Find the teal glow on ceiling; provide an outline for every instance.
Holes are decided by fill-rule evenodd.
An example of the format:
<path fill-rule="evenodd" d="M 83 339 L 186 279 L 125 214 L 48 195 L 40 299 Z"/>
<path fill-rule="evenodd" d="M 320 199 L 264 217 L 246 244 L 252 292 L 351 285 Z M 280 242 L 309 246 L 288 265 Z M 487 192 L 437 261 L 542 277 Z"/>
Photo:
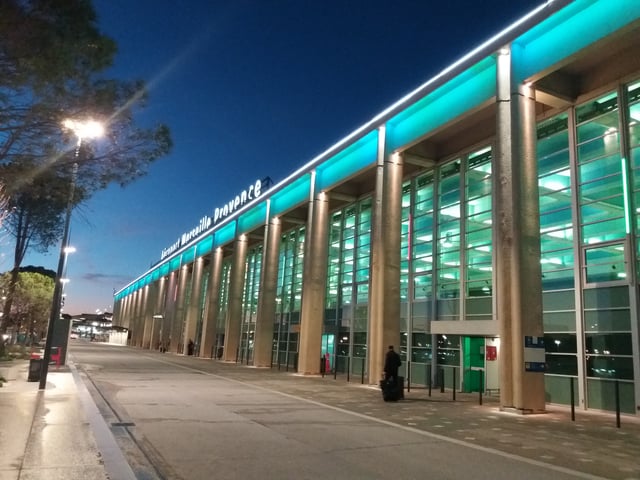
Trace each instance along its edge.
<path fill-rule="evenodd" d="M 640 17 L 640 0 L 577 0 L 534 27 L 515 40 L 513 44 L 520 48 L 513 48 L 517 56 L 515 61 L 516 81 L 521 82 L 567 58 L 593 43 L 621 29 Z"/>
<path fill-rule="evenodd" d="M 377 157 L 378 131 L 377 129 L 368 133 L 368 134 L 318 166 L 316 170 L 316 191 L 326 190 L 361 170 L 375 163 Z"/>
<path fill-rule="evenodd" d="M 196 257 L 200 257 L 207 254 L 212 251 L 213 245 L 213 234 L 209 234 L 203 239 L 198 242 L 196 246 Z"/>
<path fill-rule="evenodd" d="M 435 90 L 417 102 L 398 114 L 388 122 L 387 135 L 387 151 L 391 152 L 414 142 L 423 136 L 454 119 L 460 115 L 479 106 L 484 102 L 490 99 L 495 95 L 496 81 L 496 65 L 494 56 L 486 58 L 456 77 Z"/>
<path fill-rule="evenodd" d="M 270 215 L 273 217 L 280 215 L 296 206 L 307 202 L 309 198 L 310 188 L 310 181 L 311 175 L 307 173 L 302 176 L 280 190 L 276 192 L 271 196 Z"/>
<path fill-rule="evenodd" d="M 253 207 L 238 218 L 238 228 L 237 233 L 240 234 L 247 233 L 257 227 L 266 223 L 267 212 L 266 201 L 264 201 Z"/>
<path fill-rule="evenodd" d="M 235 238 L 236 234 L 236 222 L 232 221 L 221 228 L 215 232 L 214 237 L 213 247 L 219 247 L 231 242 Z"/>

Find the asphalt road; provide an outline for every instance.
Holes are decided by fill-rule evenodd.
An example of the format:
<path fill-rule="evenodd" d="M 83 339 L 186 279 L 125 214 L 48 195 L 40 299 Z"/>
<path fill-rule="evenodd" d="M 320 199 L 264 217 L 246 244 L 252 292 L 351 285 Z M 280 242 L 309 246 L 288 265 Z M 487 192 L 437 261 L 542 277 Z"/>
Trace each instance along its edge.
<path fill-rule="evenodd" d="M 439 415 L 437 401 L 428 403 L 409 394 L 404 402 L 384 403 L 378 389 L 325 379 L 303 377 L 287 373 L 222 363 L 215 361 L 77 341 L 70 345 L 71 357 L 138 479 L 326 479 L 403 479 L 546 480 L 618 478 L 623 479 L 640 479 L 640 472 L 633 467 L 638 458 L 635 443 L 618 458 L 619 470 L 610 473 L 612 466 L 584 460 L 579 438 L 573 446 L 570 439 L 561 446 L 545 440 L 544 433 L 549 427 L 532 428 L 528 434 L 519 437 L 516 431 L 529 428 L 522 418 L 508 419 L 510 425 L 504 426 L 496 415 L 486 417 L 463 406 L 471 415 L 461 420 L 491 432 L 484 438 Z M 542 453 L 536 456 L 527 454 L 537 447 Z M 620 440 L 621 447 L 627 444 L 626 432 Z"/>

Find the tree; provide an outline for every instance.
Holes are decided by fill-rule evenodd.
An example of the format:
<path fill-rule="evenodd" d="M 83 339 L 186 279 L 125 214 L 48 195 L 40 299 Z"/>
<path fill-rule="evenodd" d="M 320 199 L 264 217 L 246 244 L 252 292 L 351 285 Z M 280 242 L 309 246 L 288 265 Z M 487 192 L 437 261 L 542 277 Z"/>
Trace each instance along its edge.
<path fill-rule="evenodd" d="M 6 230 L 15 241 L 14 257 L 0 331 L 4 331 L 10 313 L 20 266 L 29 248 L 45 251 L 57 242 L 61 232 L 71 179 L 71 164 L 78 162 L 78 172 L 75 195 L 71 201 L 74 206 L 87 199 L 95 192 L 113 183 L 123 186 L 146 174 L 150 164 L 170 151 L 172 144 L 169 128 L 162 124 L 151 127 L 138 127 L 134 114 L 146 105 L 147 93 L 143 82 L 105 78 L 102 73 L 112 64 L 116 49 L 115 42 L 98 30 L 95 12 L 90 0 L 3 0 L 0 4 L 0 182 L 6 190 L 7 206 Z M 83 143 L 76 153 L 74 135 L 62 129 L 63 120 L 70 118 L 80 120 L 89 117 L 104 123 L 108 134 L 104 140 Z"/>
<path fill-rule="evenodd" d="M 51 306 L 51 297 L 53 292 L 55 272 L 49 272 L 49 275 L 41 273 L 21 271 L 18 276 L 14 295 L 10 327 L 18 334 L 24 334 L 29 337 L 41 337 L 46 330 Z M 11 280 L 10 273 L 5 273 L 0 278 L 0 288 Z"/>

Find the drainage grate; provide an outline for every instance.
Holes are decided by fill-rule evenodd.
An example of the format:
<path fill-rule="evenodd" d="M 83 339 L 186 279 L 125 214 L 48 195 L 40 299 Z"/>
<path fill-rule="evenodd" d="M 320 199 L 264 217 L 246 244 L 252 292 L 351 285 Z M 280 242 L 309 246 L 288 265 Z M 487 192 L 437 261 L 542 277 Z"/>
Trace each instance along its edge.
<path fill-rule="evenodd" d="M 131 427 L 135 426 L 135 423 L 131 422 L 114 422 L 110 424 L 113 427 Z"/>

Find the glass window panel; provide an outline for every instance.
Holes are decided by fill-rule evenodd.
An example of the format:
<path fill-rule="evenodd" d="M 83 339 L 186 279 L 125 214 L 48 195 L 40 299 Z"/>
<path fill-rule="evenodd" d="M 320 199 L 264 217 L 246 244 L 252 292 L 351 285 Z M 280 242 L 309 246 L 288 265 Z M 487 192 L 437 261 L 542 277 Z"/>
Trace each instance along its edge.
<path fill-rule="evenodd" d="M 433 246 L 432 242 L 421 242 L 419 243 L 415 243 L 413 247 L 414 256 L 418 258 L 421 257 L 432 254 Z"/>
<path fill-rule="evenodd" d="M 538 140 L 537 145 L 540 153 L 545 153 L 539 149 L 546 148 L 551 151 L 557 150 L 558 148 L 545 147 L 549 143 L 554 144 L 553 140 L 558 138 L 562 133 L 567 131 L 568 127 L 568 113 L 563 113 L 539 123 L 537 129 L 537 136 Z M 554 142 L 562 144 L 563 142 L 557 140 Z"/>
<path fill-rule="evenodd" d="M 564 312 L 545 312 L 543 316 L 544 331 L 548 332 L 576 332 L 576 315 L 574 311 L 566 311 Z"/>
<path fill-rule="evenodd" d="M 468 184 L 467 189 L 467 199 L 473 199 L 481 197 L 490 196 L 492 188 L 491 176 L 483 172 L 469 172 L 469 177 L 467 180 Z"/>
<path fill-rule="evenodd" d="M 609 286 L 607 287 L 594 288 L 584 289 L 584 301 L 586 309 L 626 308 L 630 306 L 629 289 L 627 286 Z"/>
<path fill-rule="evenodd" d="M 488 280 L 478 280 L 474 281 L 468 281 L 466 285 L 467 289 L 467 297 L 480 297 L 491 296 L 492 294 L 491 282 Z M 488 311 L 484 312 L 474 312 L 467 310 L 467 314 L 480 313 L 491 313 L 491 306 L 489 303 L 488 307 Z"/>
<path fill-rule="evenodd" d="M 484 211 L 479 212 L 476 214 L 468 216 L 467 225 L 467 229 L 489 228 L 492 223 L 492 216 L 491 207 L 489 204 L 489 209 Z"/>
<path fill-rule="evenodd" d="M 558 310 L 575 310 L 575 290 L 565 290 L 567 291 L 551 292 L 545 292 L 543 295 L 543 308 L 545 311 Z"/>
<path fill-rule="evenodd" d="M 475 247 L 483 245 L 490 245 L 492 238 L 492 232 L 490 228 L 486 228 L 481 230 L 468 230 L 466 237 L 468 247 Z"/>
<path fill-rule="evenodd" d="M 546 368 L 546 373 L 549 374 L 577 376 L 578 372 L 577 356 L 573 355 L 545 354 Z"/>
<path fill-rule="evenodd" d="M 574 288 L 575 284 L 573 269 L 561 270 L 547 271 L 542 274 L 542 282 L 543 290 L 554 290 Z"/>
<path fill-rule="evenodd" d="M 617 134 L 618 128 L 618 118 L 617 109 L 612 109 L 607 113 L 597 117 L 593 121 L 579 125 L 577 129 L 577 139 L 578 143 L 582 143 L 605 136 L 613 136 Z"/>
<path fill-rule="evenodd" d="M 484 268 L 492 265 L 492 257 L 490 253 L 484 250 L 475 249 L 471 249 L 467 251 L 467 265 L 471 267 L 475 266 Z"/>
<path fill-rule="evenodd" d="M 628 309 L 621 309 L 619 310 L 610 310 L 588 311 L 585 312 L 585 327 L 588 332 L 629 331 L 631 330 L 631 324 L 630 313 Z"/>
<path fill-rule="evenodd" d="M 608 221 L 583 226 L 582 231 L 583 243 L 587 244 L 619 239 L 625 236 L 625 223 L 624 218 L 615 218 Z"/>
<path fill-rule="evenodd" d="M 432 257 L 430 255 L 418 258 L 413 261 L 412 265 L 414 273 L 420 273 L 429 272 L 433 269 L 432 261 Z"/>
<path fill-rule="evenodd" d="M 587 354 L 604 355 L 633 355 L 631 333 L 593 333 L 587 332 L 585 336 L 585 351 Z"/>
<path fill-rule="evenodd" d="M 572 213 L 570 207 L 565 209 L 557 210 L 547 213 L 541 214 L 540 219 L 540 227 L 543 234 L 553 230 L 559 227 L 566 228 L 572 225 Z"/>
<path fill-rule="evenodd" d="M 566 132 L 562 134 L 564 143 L 560 145 L 553 145 L 553 147 L 561 148 L 563 149 L 545 157 L 538 157 L 538 170 L 540 176 L 562 172 L 564 176 L 564 171 L 568 168 L 569 162 L 568 137 L 568 133 Z"/>
<path fill-rule="evenodd" d="M 589 162 L 579 166 L 578 170 L 580 183 L 584 183 L 592 181 L 599 178 L 611 175 L 620 175 L 622 171 L 620 156 L 618 154 L 603 158 L 593 162 Z"/>
<path fill-rule="evenodd" d="M 576 117 L 577 123 L 581 123 L 607 114 L 607 113 L 617 109 L 617 96 L 615 92 L 610 92 L 596 99 L 579 106 L 576 110 Z"/>
<path fill-rule="evenodd" d="M 618 174 L 606 177 L 584 184 L 580 186 L 581 203 L 588 203 L 598 199 L 608 199 L 602 206 L 616 207 L 621 210 L 623 205 L 621 198 L 622 188 L 622 176 L 619 172 Z"/>
<path fill-rule="evenodd" d="M 586 278 L 587 283 L 595 283 L 605 281 L 618 281 L 626 278 L 624 255 L 624 249 L 622 245 L 609 245 L 585 249 L 585 256 Z"/>
<path fill-rule="evenodd" d="M 611 134 L 604 137 L 582 144 L 578 146 L 578 157 L 579 163 L 582 163 L 603 157 L 611 155 L 619 151 L 619 146 L 617 134 Z"/>
<path fill-rule="evenodd" d="M 560 192 L 558 192 L 541 196 L 539 200 L 540 210 L 541 213 L 564 209 L 570 209 L 572 200 L 571 197 L 571 189 Z"/>
<path fill-rule="evenodd" d="M 542 232 L 541 237 L 541 249 L 544 254 L 553 254 L 554 250 L 559 250 L 567 247 L 572 246 L 573 232 L 572 228 L 568 227 L 566 228 L 560 228 Z"/>
<path fill-rule="evenodd" d="M 368 301 L 369 296 L 369 292 L 368 285 L 366 284 L 359 284 L 357 290 L 357 302 L 360 304 L 365 303 L 365 305 Z M 366 314 L 365 312 L 364 318 L 366 318 Z"/>
<path fill-rule="evenodd" d="M 601 356 L 590 355 L 586 357 L 587 363 L 587 377 L 612 378 L 633 380 L 633 359 L 630 357 L 623 357 Z"/>
<path fill-rule="evenodd" d="M 577 353 L 577 342 L 575 334 L 565 333 L 545 333 L 544 338 L 546 353 Z"/>
<path fill-rule="evenodd" d="M 414 278 L 414 299 L 427 298 L 431 296 L 432 288 L 432 279 L 431 275 L 422 275 Z"/>

